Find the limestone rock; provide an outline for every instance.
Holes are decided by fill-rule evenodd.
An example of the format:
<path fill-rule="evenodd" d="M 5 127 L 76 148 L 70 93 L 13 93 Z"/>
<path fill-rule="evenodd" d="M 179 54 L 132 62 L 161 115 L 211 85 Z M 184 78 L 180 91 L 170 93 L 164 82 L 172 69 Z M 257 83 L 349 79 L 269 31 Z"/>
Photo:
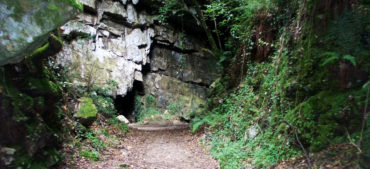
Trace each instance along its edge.
<path fill-rule="evenodd" d="M 151 69 L 154 71 L 162 70 L 165 75 L 177 78 L 183 81 L 188 82 L 200 83 L 201 84 L 210 85 L 219 77 L 218 72 L 215 65 L 217 65 L 216 60 L 210 58 L 204 57 L 199 56 L 195 54 L 186 54 L 180 53 L 163 48 L 153 48 L 153 56 L 151 65 Z"/>
<path fill-rule="evenodd" d="M 135 9 L 133 5 L 129 4 L 127 6 L 127 20 L 129 23 L 133 23 L 137 21 L 137 14 Z"/>
<path fill-rule="evenodd" d="M 124 124 L 129 124 L 130 123 L 128 119 L 122 115 L 119 115 L 118 117 L 117 115 L 117 119 L 121 122 L 126 123 Z"/>
<path fill-rule="evenodd" d="M 79 99 L 79 104 L 77 113 L 74 116 L 80 123 L 86 126 L 88 126 L 92 124 L 97 117 L 97 111 L 96 107 L 93 102 L 91 98 L 85 97 Z"/>
<path fill-rule="evenodd" d="M 154 28 L 156 36 L 155 37 L 156 40 L 162 42 L 174 43 L 175 41 L 175 35 L 173 29 L 166 27 L 156 25 Z"/>
<path fill-rule="evenodd" d="M 118 2 L 108 1 L 102 1 L 98 7 L 98 20 L 100 21 L 104 14 L 108 15 L 116 20 L 118 20 L 123 21 L 127 19 L 127 12 L 125 8 L 122 4 Z"/>
<path fill-rule="evenodd" d="M 126 96 L 127 92 L 133 89 L 134 80 L 143 82 L 145 94 L 152 94 L 157 101 L 157 107 L 160 112 L 164 112 L 171 103 L 181 103 L 183 108 L 177 115 L 175 119 L 159 119 L 159 117 L 153 117 L 164 124 L 167 123 L 176 124 L 181 123 L 180 118 L 189 119 L 189 114 L 193 112 L 200 112 L 207 96 L 209 91 L 208 87 L 219 77 L 216 67 L 217 61 L 208 56 L 203 50 L 206 46 L 205 42 L 195 35 L 188 35 L 183 33 L 170 26 L 157 25 L 155 21 L 156 16 L 152 16 L 143 10 L 137 10 L 135 5 L 140 1 L 125 1 L 127 0 L 115 1 L 107 0 L 97 2 L 97 16 L 91 15 L 91 12 L 78 15 L 78 18 L 68 23 L 61 28 L 63 30 L 62 34 L 67 37 L 73 37 L 75 32 L 89 35 L 88 38 L 81 38 L 77 37 L 65 44 L 65 48 L 57 56 L 57 63 L 68 69 L 69 73 L 77 75 L 73 80 L 73 85 L 85 85 L 89 84 L 86 77 L 93 77 L 93 84 L 97 86 L 104 87 L 108 85 L 107 81 L 113 80 L 117 82 L 117 87 L 113 87 L 108 93 L 114 97 L 118 95 Z"/>
<path fill-rule="evenodd" d="M 120 46 L 120 40 L 116 39 L 116 41 L 107 41 L 107 45 L 104 45 L 104 38 L 98 38 L 97 42 L 95 43 L 91 40 L 86 41 L 81 39 L 71 42 L 71 44 L 66 44 L 62 51 L 57 56 L 57 63 L 65 67 L 70 69 L 71 73 L 77 74 L 80 76 L 74 78 L 74 84 L 87 84 L 86 77 L 90 76 L 94 77 L 94 84 L 104 87 L 107 83 L 111 79 L 115 80 L 118 84 L 118 88 L 112 90 L 112 94 L 117 95 L 125 95 L 128 89 L 132 88 L 133 83 L 134 79 L 134 74 L 135 70 L 141 70 L 141 65 L 136 64 L 123 58 L 124 50 L 113 50 L 116 49 L 121 49 L 125 47 Z"/>
<path fill-rule="evenodd" d="M 90 25 L 95 25 L 98 21 L 97 22 L 97 17 L 96 17 L 93 15 L 86 13 L 81 13 L 77 15 L 77 21 Z"/>
<path fill-rule="evenodd" d="M 63 31 L 61 33 L 64 35 L 68 35 L 72 33 L 87 34 L 85 35 L 95 36 L 97 32 L 97 30 L 95 28 L 88 25 L 83 24 L 80 22 L 74 21 L 70 21 L 61 27 L 59 28 Z"/>
<path fill-rule="evenodd" d="M 0 27 L 0 66 L 11 63 L 17 63 L 36 49 L 47 42 L 48 33 L 57 28 L 76 15 L 79 11 L 77 7 L 73 7 L 69 1 L 51 0 L 47 1 L 41 0 L 31 0 L 27 1 L 19 0 L 14 0 L 10 1 L 4 0 L 0 0 L 0 12 L 1 10 L 0 18 L 1 22 Z"/>

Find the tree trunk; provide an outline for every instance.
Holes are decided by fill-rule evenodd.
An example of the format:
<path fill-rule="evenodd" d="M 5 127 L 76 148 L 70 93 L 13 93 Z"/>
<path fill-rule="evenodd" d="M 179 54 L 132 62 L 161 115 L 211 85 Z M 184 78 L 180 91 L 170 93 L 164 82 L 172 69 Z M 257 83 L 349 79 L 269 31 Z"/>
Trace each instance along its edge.
<path fill-rule="evenodd" d="M 211 45 L 212 51 L 213 53 L 214 51 L 215 55 L 218 53 L 219 53 L 219 48 L 218 48 L 215 40 L 212 34 L 207 25 L 202 11 L 200 7 L 200 4 L 196 1 L 198 0 L 191 0 L 194 5 L 196 11 L 199 17 L 199 19 L 201 23 L 201 25 L 204 30 L 206 34 L 210 45 Z"/>

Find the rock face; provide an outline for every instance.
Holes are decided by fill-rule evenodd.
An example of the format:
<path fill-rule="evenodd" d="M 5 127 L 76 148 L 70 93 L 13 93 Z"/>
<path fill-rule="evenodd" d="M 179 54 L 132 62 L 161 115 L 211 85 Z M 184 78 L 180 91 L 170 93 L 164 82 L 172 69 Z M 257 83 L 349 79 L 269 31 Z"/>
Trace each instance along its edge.
<path fill-rule="evenodd" d="M 184 106 L 185 114 L 199 111 L 198 106 L 204 103 L 210 84 L 218 78 L 218 73 L 216 69 L 216 61 L 201 49 L 206 48 L 206 43 L 195 35 L 188 34 L 168 26 L 158 25 L 155 16 L 148 15 L 145 9 L 137 10 L 136 5 L 141 3 L 135 0 L 131 1 L 108 1 L 81 0 L 87 12 L 79 15 L 73 20 L 61 27 L 61 34 L 65 37 L 64 50 L 57 55 L 57 62 L 69 70 L 70 74 L 76 74 L 80 76 L 74 78 L 74 85 L 85 85 L 93 83 L 99 86 L 106 86 L 112 79 L 118 83 L 117 87 L 111 92 L 113 96 L 118 95 L 124 96 L 133 89 L 134 81 L 142 82 L 146 94 L 151 94 L 157 101 L 157 107 L 164 110 L 172 102 L 181 102 Z"/>
<path fill-rule="evenodd" d="M 16 63 L 22 60 L 26 56 L 45 43 L 46 43 L 49 32 L 60 26 L 73 17 L 79 12 L 78 8 L 71 6 L 73 5 L 78 6 L 77 3 L 70 4 L 74 1 L 64 0 L 51 0 L 47 1 L 41 0 L 10 0 L 12 1 L 4 0 L 0 0 L 0 43 L 0 66 L 11 63 Z"/>

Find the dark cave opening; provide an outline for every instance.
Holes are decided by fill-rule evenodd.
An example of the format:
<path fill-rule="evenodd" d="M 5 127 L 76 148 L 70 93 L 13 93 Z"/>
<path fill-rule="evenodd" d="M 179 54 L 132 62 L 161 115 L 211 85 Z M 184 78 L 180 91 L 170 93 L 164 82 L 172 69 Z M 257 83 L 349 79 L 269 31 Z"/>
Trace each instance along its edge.
<path fill-rule="evenodd" d="M 136 96 L 139 95 L 144 95 L 145 93 L 144 88 L 144 84 L 140 81 L 136 81 L 135 79 L 133 86 L 133 87 L 130 91 L 129 90 L 125 96 L 119 95 L 115 98 L 114 103 L 115 107 L 119 114 L 124 116 L 131 122 L 136 122 L 135 115 L 135 108 Z"/>

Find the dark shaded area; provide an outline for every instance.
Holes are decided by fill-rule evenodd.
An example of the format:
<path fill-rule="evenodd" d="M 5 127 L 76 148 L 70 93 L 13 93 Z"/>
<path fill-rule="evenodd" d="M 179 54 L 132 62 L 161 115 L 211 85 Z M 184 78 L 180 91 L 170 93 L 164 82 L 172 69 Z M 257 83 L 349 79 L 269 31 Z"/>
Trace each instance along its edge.
<path fill-rule="evenodd" d="M 144 76 L 151 72 L 151 67 L 150 63 L 148 63 L 143 66 L 142 67 L 142 73 Z"/>
<path fill-rule="evenodd" d="M 61 92 L 57 77 L 53 76 L 55 72 L 47 65 L 47 59 L 61 50 L 62 46 L 58 37 L 51 33 L 48 43 L 34 51 L 33 54 L 25 58 L 22 62 L 15 64 L 7 65 L 0 68 L 0 147 L 9 147 L 16 152 L 12 155 L 1 150 L 0 155 L 0 168 L 48 168 L 56 163 L 61 159 L 56 159 L 60 155 L 56 150 L 61 145 L 62 141 L 60 133 L 64 130 L 62 123 L 62 116 L 63 112 L 60 108 L 62 104 L 60 101 L 62 98 Z M 12 163 L 7 164 L 6 159 L 15 159 Z M 45 160 L 52 156 L 56 158 L 50 160 Z"/>
<path fill-rule="evenodd" d="M 145 94 L 144 87 L 143 83 L 135 80 L 133 86 L 133 87 L 130 91 L 129 90 L 125 96 L 119 95 L 118 95 L 114 101 L 114 103 L 115 107 L 119 114 L 124 116 L 131 122 L 136 122 L 134 114 L 136 101 L 135 97 L 138 95 L 143 95 Z"/>

